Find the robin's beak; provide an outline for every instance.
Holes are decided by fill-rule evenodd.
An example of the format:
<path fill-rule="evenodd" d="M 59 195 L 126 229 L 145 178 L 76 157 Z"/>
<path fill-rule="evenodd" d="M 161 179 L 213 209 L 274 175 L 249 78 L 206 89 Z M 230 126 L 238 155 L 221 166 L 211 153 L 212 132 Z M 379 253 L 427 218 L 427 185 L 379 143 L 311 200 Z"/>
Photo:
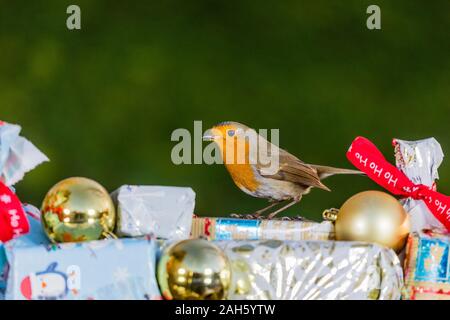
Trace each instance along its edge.
<path fill-rule="evenodd" d="M 210 129 L 206 131 L 202 138 L 203 141 L 217 141 L 221 136 L 213 132 L 218 130 Z"/>

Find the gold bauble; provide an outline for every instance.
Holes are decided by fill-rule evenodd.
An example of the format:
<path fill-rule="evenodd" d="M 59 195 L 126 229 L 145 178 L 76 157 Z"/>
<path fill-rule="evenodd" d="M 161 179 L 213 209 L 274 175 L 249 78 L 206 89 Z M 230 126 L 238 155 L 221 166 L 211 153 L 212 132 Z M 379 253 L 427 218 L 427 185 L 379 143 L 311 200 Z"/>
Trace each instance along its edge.
<path fill-rule="evenodd" d="M 410 231 L 410 223 L 409 216 L 396 198 L 386 193 L 378 191 L 367 191 L 356 194 L 345 202 L 337 215 L 335 226 L 336 236 L 337 240 L 343 240 L 373 242 L 389 247 L 398 252 L 404 247 L 408 235 Z"/>
<path fill-rule="evenodd" d="M 103 238 L 110 234 L 113 230 L 115 225 L 116 217 L 115 207 L 111 198 L 107 191 L 99 184 L 92 180 L 84 178 L 70 178 L 60 182 L 50 189 L 45 198 L 42 205 L 42 225 L 47 235 L 52 242 L 76 242 L 96 240 Z"/>
<path fill-rule="evenodd" d="M 231 266 L 229 260 L 221 250 L 210 242 L 202 239 L 191 239 L 182 241 L 173 245 L 165 250 L 158 264 L 158 268 L 157 272 L 159 285 L 164 298 L 170 300 L 223 300 L 227 296 L 231 281 Z"/>

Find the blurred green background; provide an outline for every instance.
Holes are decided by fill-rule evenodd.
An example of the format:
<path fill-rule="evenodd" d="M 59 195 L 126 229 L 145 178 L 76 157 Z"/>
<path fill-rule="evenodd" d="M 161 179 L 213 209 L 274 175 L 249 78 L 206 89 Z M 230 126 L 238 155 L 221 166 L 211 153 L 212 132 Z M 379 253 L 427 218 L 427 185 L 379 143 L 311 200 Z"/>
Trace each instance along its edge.
<path fill-rule="evenodd" d="M 374 140 L 389 160 L 393 160 L 392 137 L 412 140 L 432 136 L 439 140 L 445 152 L 450 152 L 449 122 L 450 108 L 450 1 L 301 1 L 206 1 L 58 1 L 0 1 L 0 119 L 22 125 L 24 134 L 52 160 L 30 173 L 17 186 L 21 199 L 39 205 L 47 190 L 57 181 L 70 176 L 86 176 L 99 181 L 112 191 L 123 184 L 191 186 L 197 193 L 197 214 L 212 216 L 251 212 L 264 206 L 266 201 L 248 196 L 235 187 L 222 165 L 175 165 L 171 163 L 171 132 L 178 127 L 193 130 L 193 120 L 202 120 L 205 128 L 223 120 L 235 120 L 256 128 L 280 128 L 280 145 L 307 162 L 351 168 L 344 154 L 355 136 L 362 135 Z M 325 182 L 334 192 L 315 190 L 287 213 L 318 219 L 325 208 L 338 207 L 353 193 L 378 187 L 366 177 L 331 177 Z M 374 2 L 382 8 L 382 30 L 371 31 L 366 28 L 366 7 Z M 69 31 L 66 27 L 66 9 L 69 4 L 79 4 L 82 12 L 82 31 Z M 446 159 L 440 169 L 440 191 L 450 194 L 450 159 Z"/>

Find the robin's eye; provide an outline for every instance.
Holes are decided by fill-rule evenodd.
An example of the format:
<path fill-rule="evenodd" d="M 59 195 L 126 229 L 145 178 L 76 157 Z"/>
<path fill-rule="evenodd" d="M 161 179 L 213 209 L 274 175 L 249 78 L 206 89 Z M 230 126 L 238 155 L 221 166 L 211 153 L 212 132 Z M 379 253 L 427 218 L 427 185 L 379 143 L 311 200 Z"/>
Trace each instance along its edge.
<path fill-rule="evenodd" d="M 228 130 L 228 136 L 233 137 L 235 134 L 235 130 Z"/>

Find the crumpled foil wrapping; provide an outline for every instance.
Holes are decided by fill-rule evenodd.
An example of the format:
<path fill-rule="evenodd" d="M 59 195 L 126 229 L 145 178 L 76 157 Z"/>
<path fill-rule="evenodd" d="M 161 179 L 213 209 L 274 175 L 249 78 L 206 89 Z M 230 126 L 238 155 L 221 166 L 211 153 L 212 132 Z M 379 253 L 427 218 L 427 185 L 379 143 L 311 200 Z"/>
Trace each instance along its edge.
<path fill-rule="evenodd" d="M 422 184 L 431 187 L 435 187 L 435 181 L 439 178 L 438 169 L 442 162 L 444 155 L 441 147 L 437 140 L 432 138 L 415 141 L 407 141 L 394 139 L 396 165 L 414 184 Z M 419 231 L 423 229 L 435 229 L 444 230 L 446 229 L 429 210 L 425 203 L 421 200 L 416 200 L 412 198 L 402 199 L 402 203 L 406 211 L 410 214 L 411 220 L 411 231 Z"/>
<path fill-rule="evenodd" d="M 161 239 L 183 240 L 189 238 L 191 227 L 193 213 L 195 205 L 195 193 L 191 188 L 177 187 L 151 186 L 129 186 L 127 185 L 120 188 L 112 194 L 112 198 L 116 202 L 118 210 L 118 219 L 116 227 L 116 233 L 121 237 L 137 237 L 151 234 Z"/>
<path fill-rule="evenodd" d="M 409 235 L 406 252 L 405 275 L 405 286 L 403 292 L 403 299 L 418 300 L 450 300 L 450 261 L 449 256 L 450 238 L 450 234 L 426 230 L 423 232 L 414 232 Z"/>
<path fill-rule="evenodd" d="M 398 300 L 401 296 L 401 289 L 403 285 L 403 275 L 399 260 L 393 251 L 374 244 L 354 242 L 320 241 L 285 241 L 270 240 L 266 241 L 220 241 L 214 242 L 226 252 L 232 264 L 233 285 L 228 298 L 232 300 L 240 299 L 249 300 L 332 300 L 336 299 L 345 300 Z"/>
<path fill-rule="evenodd" d="M 304 221 L 267 220 L 246 219 L 228 218 L 215 218 L 195 217 L 192 223 L 191 238 L 205 237 L 211 240 L 333 240 L 335 236 L 333 223 L 329 221 L 320 222 Z"/>
<path fill-rule="evenodd" d="M 40 151 L 29 141 L 19 135 L 21 130 L 20 126 L 7 123 L 0 121 L 0 181 L 2 181 L 8 186 L 12 186 L 21 180 L 25 174 L 40 164 L 50 160 Z"/>

